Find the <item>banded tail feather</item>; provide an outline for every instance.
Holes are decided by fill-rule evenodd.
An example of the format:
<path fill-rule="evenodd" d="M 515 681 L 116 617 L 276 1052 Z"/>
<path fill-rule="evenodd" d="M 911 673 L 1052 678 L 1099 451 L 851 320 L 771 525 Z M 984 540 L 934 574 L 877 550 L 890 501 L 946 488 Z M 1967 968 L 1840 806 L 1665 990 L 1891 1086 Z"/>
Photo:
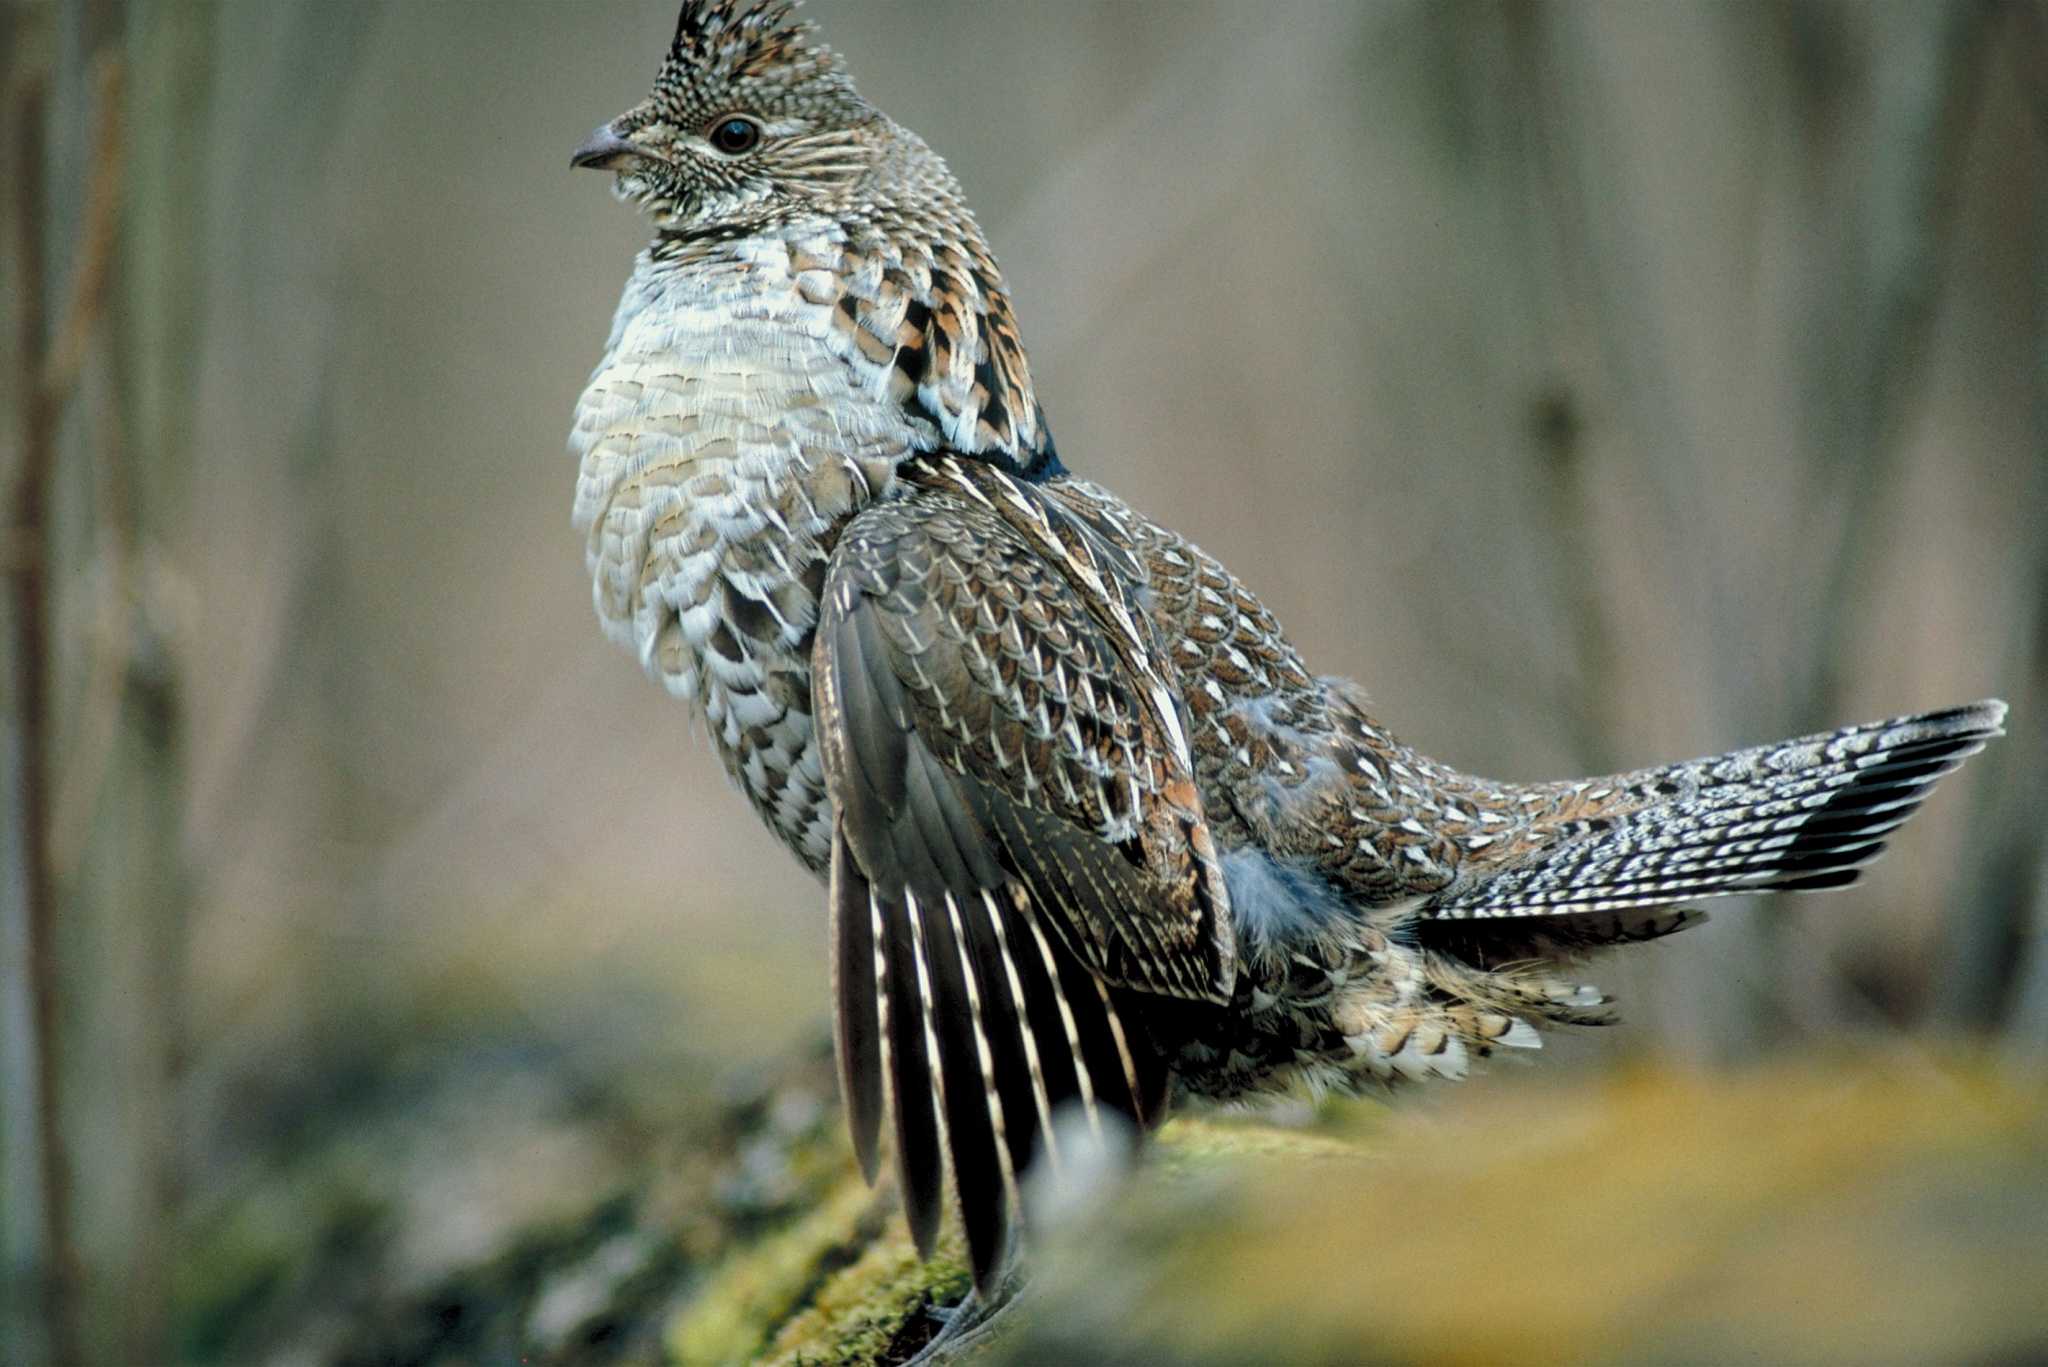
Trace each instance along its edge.
<path fill-rule="evenodd" d="M 1937 781 L 2002 733 L 2005 704 L 1993 701 L 1861 725 L 1607 780 L 1612 814 L 1568 823 L 1558 842 L 1455 893 L 1422 913 L 1439 921 L 1603 916 L 1712 896 L 1761 891 L 1807 891 L 1844 886 L 1883 851 L 1888 835 L 1909 818 Z M 1629 919 L 1611 920 L 1612 941 L 1628 938 Z"/>

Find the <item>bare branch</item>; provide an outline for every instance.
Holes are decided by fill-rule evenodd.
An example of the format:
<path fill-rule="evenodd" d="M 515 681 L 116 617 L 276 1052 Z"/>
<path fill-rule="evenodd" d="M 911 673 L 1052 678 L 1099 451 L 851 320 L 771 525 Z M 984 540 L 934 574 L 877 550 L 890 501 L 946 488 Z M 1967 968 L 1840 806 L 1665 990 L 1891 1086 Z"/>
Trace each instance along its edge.
<path fill-rule="evenodd" d="M 54 342 L 48 330 L 48 264 L 45 252 L 47 87 L 38 76 L 25 79 L 15 95 L 11 230 L 20 275 L 17 343 L 21 455 L 8 502 L 5 571 L 11 603 L 18 737 L 17 807 L 23 868 L 33 1044 L 37 1158 L 41 1203 L 47 1349 L 54 1362 L 78 1361 L 80 1262 L 76 1245 L 71 1174 L 61 1126 L 61 1001 L 56 945 L 57 900 L 51 770 L 49 501 L 62 412 L 73 391 L 103 306 L 117 238 L 122 75 L 118 59 L 107 55 L 97 64 L 96 134 L 76 264 Z"/>
<path fill-rule="evenodd" d="M 48 705 L 47 534 L 48 487 L 56 455 L 57 413 L 42 383 L 46 320 L 44 243 L 46 86 L 31 77 L 18 87 L 12 121 L 16 133 L 10 225 L 19 273 L 17 353 L 21 454 L 7 513 L 11 555 L 7 573 L 11 601 L 18 731 L 16 817 L 20 825 L 34 1068 L 33 1090 L 45 1289 L 43 1300 L 47 1352 L 57 1363 L 79 1360 L 77 1293 L 79 1278 L 69 1166 L 61 1126 L 59 978 L 55 942 L 55 892 L 49 859 Z"/>
<path fill-rule="evenodd" d="M 104 307 L 111 264 L 117 241 L 123 150 L 124 68 L 119 58 L 108 52 L 96 59 L 94 77 L 95 126 L 78 250 L 65 306 L 41 368 L 40 383 L 43 398 L 53 411 L 61 411 L 74 389 L 95 328 Z"/>

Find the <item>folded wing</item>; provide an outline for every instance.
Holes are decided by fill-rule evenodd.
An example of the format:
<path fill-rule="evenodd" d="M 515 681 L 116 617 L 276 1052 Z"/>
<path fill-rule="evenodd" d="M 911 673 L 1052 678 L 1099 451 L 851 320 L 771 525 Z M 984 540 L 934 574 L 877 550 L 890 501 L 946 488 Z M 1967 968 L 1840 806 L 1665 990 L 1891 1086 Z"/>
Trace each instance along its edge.
<path fill-rule="evenodd" d="M 1226 901 L 1171 694 L 1161 685 L 1126 607 L 1131 567 L 1090 551 L 1085 529 L 1065 524 L 1027 485 L 941 460 L 913 498 L 874 507 L 850 524 L 832 558 L 813 667 L 826 780 L 837 814 L 831 876 L 836 1026 L 841 1079 L 857 1153 L 872 1179 L 885 1115 L 893 1122 L 898 1171 L 913 1236 L 928 1251 L 938 1229 L 945 1158 L 950 1157 L 976 1279 L 985 1286 L 1000 1270 L 1017 1210 L 1017 1178 L 1043 1149 L 1055 1161 L 1053 1117 L 1070 1105 L 1097 1127 L 1111 1111 L 1142 1127 L 1158 1119 L 1168 1082 L 1164 1059 L 1144 1031 L 1144 995 L 1227 1002 L 1235 964 Z"/>

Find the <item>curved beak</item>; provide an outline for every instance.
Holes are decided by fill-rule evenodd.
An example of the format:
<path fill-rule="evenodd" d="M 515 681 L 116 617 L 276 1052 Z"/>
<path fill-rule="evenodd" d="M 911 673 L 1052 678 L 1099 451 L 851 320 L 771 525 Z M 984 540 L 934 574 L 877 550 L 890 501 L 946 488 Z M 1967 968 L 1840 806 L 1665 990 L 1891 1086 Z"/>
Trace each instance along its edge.
<path fill-rule="evenodd" d="M 572 168 L 589 168 L 603 170 L 624 170 L 628 159 L 640 159 L 646 156 L 643 150 L 615 133 L 610 123 L 598 127 L 586 142 L 573 153 L 570 164 Z"/>

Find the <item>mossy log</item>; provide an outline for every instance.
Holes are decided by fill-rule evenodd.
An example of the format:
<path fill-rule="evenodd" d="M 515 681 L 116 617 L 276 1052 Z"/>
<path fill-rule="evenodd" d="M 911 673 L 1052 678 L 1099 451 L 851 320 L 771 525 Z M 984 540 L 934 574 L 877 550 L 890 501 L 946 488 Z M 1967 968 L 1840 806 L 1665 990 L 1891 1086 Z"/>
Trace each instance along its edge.
<path fill-rule="evenodd" d="M 633 1164 L 589 1181 L 589 1204 L 504 1230 L 483 1255 L 407 1281 L 400 1194 L 336 1196 L 341 1168 L 310 1153 L 290 1185 L 200 1237 L 181 1312 L 189 1360 L 299 1359 L 346 1363 L 905 1363 L 940 1339 L 944 1363 L 1685 1361 L 1860 1362 L 2048 1360 L 2048 1089 L 2041 1078 L 1975 1060 L 1898 1051 L 1801 1062 L 1739 1074 L 1646 1071 L 1600 1081 L 1501 1078 L 1388 1106 L 1348 1102 L 1293 1121 L 1189 1114 L 1165 1126 L 1136 1173 L 1039 1206 L 1024 1289 L 992 1322 L 955 1312 L 969 1288 L 955 1232 L 929 1263 L 917 1260 L 890 1191 L 861 1183 L 841 1134 L 828 1057 L 818 1052 L 725 1097 L 689 1144 L 650 1144 Z M 478 1101 L 427 1118 L 415 1104 L 394 1114 L 453 1147 L 451 1113 L 504 1132 L 513 1108 Z M 572 1108 L 595 1131 L 616 1126 L 601 1107 Z M 307 1259 L 280 1243 L 289 1232 L 327 1251 Z"/>
<path fill-rule="evenodd" d="M 994 1333 L 943 1360 L 1022 1364 L 1768 1361 L 1794 1363 L 2048 1360 L 2048 1091 L 2039 1079 L 1972 1061 L 1899 1053 L 1807 1062 L 1737 1075 L 1638 1071 L 1596 1084 L 1498 1084 L 1438 1107 L 1343 1107 L 1305 1129 L 1197 1116 L 1168 1124 L 1137 1177 L 1038 1234 L 1032 1280 Z M 927 1342 L 967 1284 L 953 1245 L 929 1266 L 916 1264 L 899 1221 L 853 1180 L 785 1234 L 738 1255 L 680 1317 L 668 1341 L 677 1362 L 898 1363 Z"/>

